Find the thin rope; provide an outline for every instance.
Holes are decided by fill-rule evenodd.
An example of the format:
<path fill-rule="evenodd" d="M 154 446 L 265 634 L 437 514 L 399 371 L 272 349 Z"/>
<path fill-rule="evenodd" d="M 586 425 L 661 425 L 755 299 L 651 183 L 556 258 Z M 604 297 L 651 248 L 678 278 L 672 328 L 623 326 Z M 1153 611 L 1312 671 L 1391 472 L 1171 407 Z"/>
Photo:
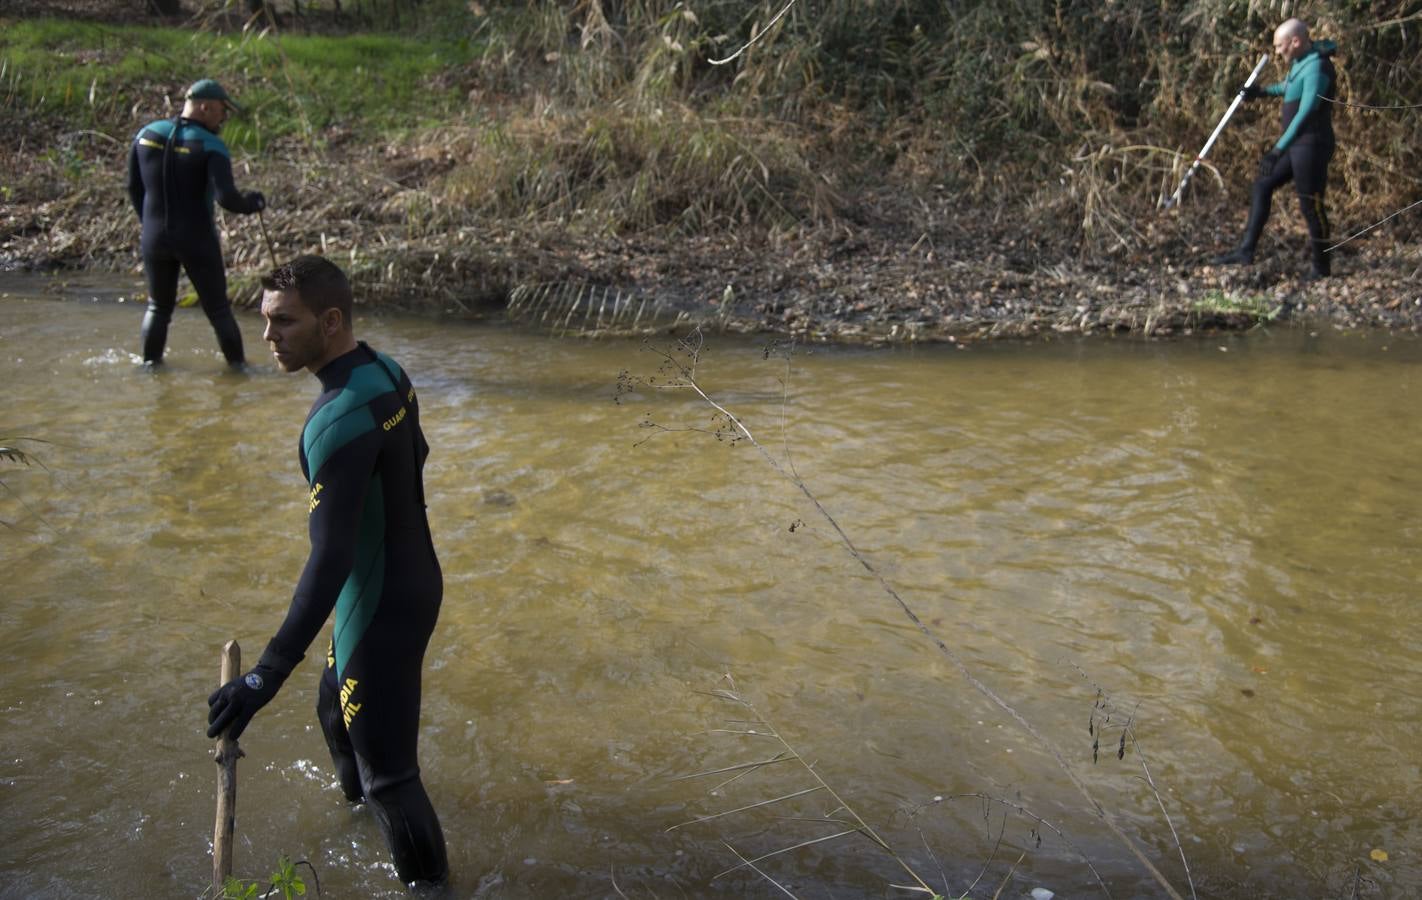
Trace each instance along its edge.
<path fill-rule="evenodd" d="M 1422 204 L 1422 200 L 1418 200 L 1407 207 L 1397 211 L 1380 221 L 1361 230 L 1339 242 L 1339 243 L 1327 248 L 1324 252 L 1330 252 L 1398 216 Z"/>
<path fill-rule="evenodd" d="M 1422 109 L 1422 104 L 1403 105 L 1381 106 L 1348 102 L 1320 96 L 1319 98 L 1329 103 L 1337 105 L 1370 110 L 1401 110 Z"/>

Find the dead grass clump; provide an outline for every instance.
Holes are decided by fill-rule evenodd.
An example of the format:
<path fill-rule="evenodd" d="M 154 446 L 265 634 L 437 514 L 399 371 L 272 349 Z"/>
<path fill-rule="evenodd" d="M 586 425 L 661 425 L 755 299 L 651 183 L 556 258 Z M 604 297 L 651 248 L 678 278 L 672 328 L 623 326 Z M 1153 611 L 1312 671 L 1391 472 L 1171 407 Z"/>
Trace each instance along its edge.
<path fill-rule="evenodd" d="M 776 230 L 832 216 L 836 199 L 801 150 L 802 141 L 788 128 L 764 128 L 764 123 L 705 116 L 686 106 L 638 113 L 616 107 L 588 113 L 558 112 L 521 116 L 481 128 L 447 131 L 417 138 L 426 153 L 432 141 L 443 145 L 438 155 L 462 160 L 420 192 L 407 193 L 405 213 L 414 232 L 430 233 L 493 218 L 558 224 L 589 233 L 626 233 L 666 228 L 683 233 L 751 225 Z"/>

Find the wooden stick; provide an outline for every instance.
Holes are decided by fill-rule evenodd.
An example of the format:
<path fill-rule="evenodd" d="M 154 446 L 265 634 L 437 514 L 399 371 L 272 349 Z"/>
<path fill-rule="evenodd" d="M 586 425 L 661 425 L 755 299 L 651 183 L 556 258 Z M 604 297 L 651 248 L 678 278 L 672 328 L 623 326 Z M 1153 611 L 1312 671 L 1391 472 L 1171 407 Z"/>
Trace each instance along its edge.
<path fill-rule="evenodd" d="M 219 892 L 232 873 L 232 847 L 235 823 L 236 791 L 237 784 L 236 773 L 237 761 L 244 755 L 237 741 L 228 736 L 228 731 L 224 730 L 217 740 L 215 758 L 218 768 L 218 789 L 216 819 L 213 842 L 213 866 L 212 887 Z M 223 646 L 219 687 L 238 677 L 240 669 L 240 645 L 233 639 Z"/>

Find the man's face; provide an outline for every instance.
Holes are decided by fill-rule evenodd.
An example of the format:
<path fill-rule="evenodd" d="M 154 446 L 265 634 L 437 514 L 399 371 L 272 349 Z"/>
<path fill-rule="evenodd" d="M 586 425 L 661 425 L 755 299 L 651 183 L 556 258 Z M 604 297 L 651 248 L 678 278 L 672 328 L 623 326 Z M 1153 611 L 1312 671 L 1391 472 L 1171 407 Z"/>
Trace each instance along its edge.
<path fill-rule="evenodd" d="M 269 344 L 279 368 L 287 372 L 294 372 L 307 367 L 314 375 L 326 361 L 330 337 L 327 333 L 327 324 L 302 302 L 297 291 L 264 291 L 260 311 L 266 322 L 262 338 Z"/>
<path fill-rule="evenodd" d="M 1303 41 L 1296 34 L 1275 34 L 1273 48 L 1276 54 L 1280 56 L 1284 62 L 1289 63 L 1303 55 Z"/>
<path fill-rule="evenodd" d="M 199 119 L 207 129 L 215 134 L 220 134 L 223 126 L 230 116 L 231 112 L 227 104 L 219 100 L 201 100 L 199 106 Z"/>

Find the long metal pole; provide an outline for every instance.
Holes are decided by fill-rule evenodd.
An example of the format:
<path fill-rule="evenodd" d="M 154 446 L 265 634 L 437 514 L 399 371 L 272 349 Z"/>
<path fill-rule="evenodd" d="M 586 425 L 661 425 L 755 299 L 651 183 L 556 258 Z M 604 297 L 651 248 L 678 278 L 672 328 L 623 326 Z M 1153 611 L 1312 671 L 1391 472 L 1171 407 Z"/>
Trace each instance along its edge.
<path fill-rule="evenodd" d="M 224 883 L 231 875 L 233 866 L 232 851 L 235 821 L 237 760 L 244 755 L 237 742 L 225 730 L 217 739 L 215 759 L 218 766 L 218 785 L 217 808 L 213 844 L 213 866 L 212 887 L 220 894 Z M 227 683 L 238 676 L 240 668 L 240 648 L 236 640 L 227 642 L 222 649 L 219 686 Z"/>
<path fill-rule="evenodd" d="M 1188 170 L 1177 189 L 1164 205 L 1164 209 L 1169 209 L 1178 202 L 1186 186 L 1233 114 L 1244 99 L 1246 90 L 1252 85 L 1269 59 L 1269 54 L 1263 54 L 1244 85 L 1235 97 L 1231 104 Z"/>

